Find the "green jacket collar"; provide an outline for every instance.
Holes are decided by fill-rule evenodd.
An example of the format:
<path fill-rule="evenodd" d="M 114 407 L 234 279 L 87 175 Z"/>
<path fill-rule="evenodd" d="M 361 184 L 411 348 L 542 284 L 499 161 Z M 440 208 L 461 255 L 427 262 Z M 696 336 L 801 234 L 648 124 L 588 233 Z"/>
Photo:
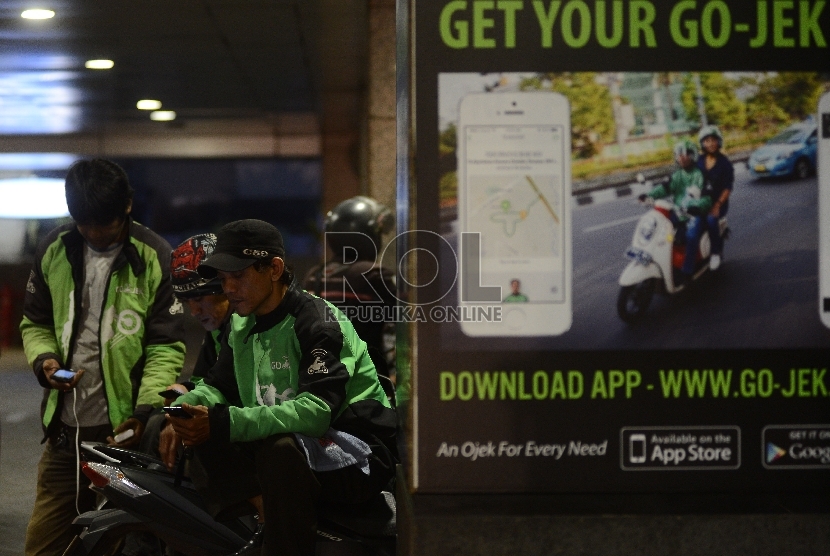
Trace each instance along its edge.
<path fill-rule="evenodd" d="M 300 295 L 296 280 L 287 289 L 284 297 L 278 306 L 271 312 L 263 316 L 255 317 L 255 323 L 248 332 L 243 342 L 247 343 L 248 338 L 252 335 L 261 333 L 272 328 L 281 322 L 288 315 L 296 312 L 295 309 L 300 300 Z"/>

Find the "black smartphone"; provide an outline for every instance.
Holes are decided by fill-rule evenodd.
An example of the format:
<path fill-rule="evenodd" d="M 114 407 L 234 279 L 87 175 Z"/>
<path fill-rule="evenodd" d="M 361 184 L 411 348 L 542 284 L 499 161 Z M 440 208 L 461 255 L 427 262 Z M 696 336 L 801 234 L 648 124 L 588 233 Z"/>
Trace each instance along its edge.
<path fill-rule="evenodd" d="M 54 380 L 58 382 L 69 383 L 75 378 L 76 372 L 72 370 L 66 369 L 61 369 L 53 373 L 51 377 Z"/>
<path fill-rule="evenodd" d="M 172 417 L 188 419 L 193 417 L 187 411 L 183 407 L 179 406 L 166 406 L 162 408 L 166 413 Z"/>
<path fill-rule="evenodd" d="M 174 389 L 168 389 L 157 393 L 161 396 L 167 399 L 173 398 L 177 398 L 183 394 L 179 391 Z"/>

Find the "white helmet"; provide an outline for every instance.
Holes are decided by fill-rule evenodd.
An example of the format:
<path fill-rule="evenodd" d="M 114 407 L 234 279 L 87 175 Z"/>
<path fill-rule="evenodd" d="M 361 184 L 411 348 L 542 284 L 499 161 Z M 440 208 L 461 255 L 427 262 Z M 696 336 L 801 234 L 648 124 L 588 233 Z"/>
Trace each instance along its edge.
<path fill-rule="evenodd" d="M 703 145 L 703 140 L 707 137 L 711 136 L 715 137 L 718 143 L 718 147 L 719 149 L 723 147 L 723 136 L 718 127 L 714 125 L 708 125 L 701 128 L 698 134 L 698 140 L 702 149 Z"/>
<path fill-rule="evenodd" d="M 693 141 L 689 140 L 683 140 L 678 142 L 674 145 L 673 152 L 675 159 L 681 155 L 685 155 L 689 157 L 692 161 L 696 161 L 698 157 L 698 150 L 696 146 Z"/>

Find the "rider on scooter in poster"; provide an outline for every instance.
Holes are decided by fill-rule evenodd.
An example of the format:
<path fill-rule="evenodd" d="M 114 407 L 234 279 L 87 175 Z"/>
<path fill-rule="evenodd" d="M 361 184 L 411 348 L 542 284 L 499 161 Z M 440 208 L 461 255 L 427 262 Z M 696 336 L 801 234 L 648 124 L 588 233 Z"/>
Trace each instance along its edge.
<path fill-rule="evenodd" d="M 701 128 L 698 137 L 703 154 L 699 159 L 697 164 L 703 175 L 705 185 L 703 194 L 712 199 L 712 206 L 705 218 L 711 242 L 711 249 L 710 270 L 717 270 L 721 264 L 723 248 L 723 238 L 720 232 L 720 219 L 726 216 L 729 208 L 729 201 L 734 181 L 734 167 L 727 157 L 722 153 L 723 143 L 723 136 L 717 126 L 709 125 Z"/>
<path fill-rule="evenodd" d="M 675 160 L 680 168 L 673 173 L 668 184 L 659 185 L 645 196 L 654 199 L 670 197 L 674 204 L 674 209 L 669 217 L 679 233 L 685 226 L 686 249 L 678 285 L 689 281 L 696 270 L 697 256 L 699 241 L 706 224 L 705 216 L 711 208 L 712 198 L 702 195 L 704 184 L 703 174 L 696 164 L 698 153 L 697 146 L 692 141 L 686 140 L 676 143 L 673 150 Z"/>

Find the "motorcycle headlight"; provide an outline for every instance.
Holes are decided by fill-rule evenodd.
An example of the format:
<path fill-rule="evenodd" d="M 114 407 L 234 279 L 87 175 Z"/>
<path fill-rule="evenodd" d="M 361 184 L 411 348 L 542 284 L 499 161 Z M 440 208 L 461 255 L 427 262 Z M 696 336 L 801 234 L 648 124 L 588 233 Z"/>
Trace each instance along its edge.
<path fill-rule="evenodd" d="M 653 239 L 657 226 L 657 221 L 653 218 L 644 218 L 640 223 L 637 229 L 636 240 L 639 245 L 647 245 Z"/>

